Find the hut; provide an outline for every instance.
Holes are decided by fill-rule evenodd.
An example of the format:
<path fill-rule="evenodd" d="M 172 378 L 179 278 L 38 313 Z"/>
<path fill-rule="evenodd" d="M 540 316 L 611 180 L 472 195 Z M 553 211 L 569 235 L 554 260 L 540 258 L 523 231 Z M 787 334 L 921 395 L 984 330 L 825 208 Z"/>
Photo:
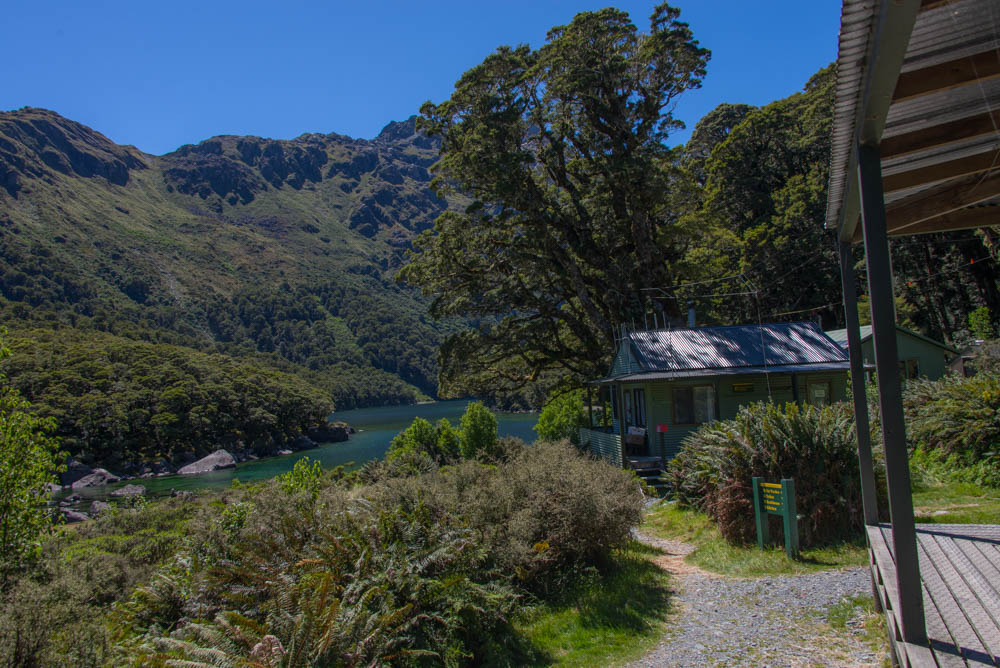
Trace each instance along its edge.
<path fill-rule="evenodd" d="M 580 443 L 616 465 L 641 470 L 657 470 L 678 452 L 682 439 L 703 423 L 734 417 L 741 405 L 762 401 L 826 404 L 846 398 L 849 359 L 845 351 L 813 322 L 796 322 L 714 327 L 630 331 L 622 334 L 608 377 L 590 382 L 589 405 L 590 425 L 580 431 Z"/>
<path fill-rule="evenodd" d="M 923 377 L 935 381 L 945 375 L 952 360 L 960 355 L 959 350 L 950 346 L 897 325 L 896 330 L 899 369 L 901 378 L 907 380 Z M 866 365 L 874 365 L 875 359 L 871 325 L 864 325 L 859 328 L 862 355 Z M 847 329 L 839 329 L 826 332 L 829 336 L 847 351 L 848 347 Z"/>

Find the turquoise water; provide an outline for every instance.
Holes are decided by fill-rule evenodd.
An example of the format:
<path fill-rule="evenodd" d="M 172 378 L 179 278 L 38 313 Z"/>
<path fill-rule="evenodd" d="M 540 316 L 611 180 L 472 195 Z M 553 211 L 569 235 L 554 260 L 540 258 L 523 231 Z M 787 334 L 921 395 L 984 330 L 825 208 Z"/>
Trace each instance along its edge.
<path fill-rule="evenodd" d="M 235 479 L 246 482 L 268 479 L 291 470 L 296 462 L 304 456 L 319 462 L 327 469 L 351 463 L 356 467 L 370 460 L 383 457 L 393 437 L 408 426 L 415 417 L 421 417 L 433 423 L 442 418 L 448 418 L 456 427 L 469 402 L 464 400 L 423 404 L 339 411 L 332 415 L 332 419 L 348 423 L 358 431 L 346 442 L 322 444 L 317 448 L 288 455 L 241 463 L 236 468 L 199 475 L 183 476 L 178 475 L 129 481 L 147 487 L 147 496 L 166 496 L 173 490 L 226 489 Z M 518 437 L 528 442 L 534 441 L 536 436 L 533 430 L 538 418 L 538 413 L 498 413 L 499 435 Z M 85 499 L 103 499 L 109 492 L 127 483 L 74 491 Z"/>

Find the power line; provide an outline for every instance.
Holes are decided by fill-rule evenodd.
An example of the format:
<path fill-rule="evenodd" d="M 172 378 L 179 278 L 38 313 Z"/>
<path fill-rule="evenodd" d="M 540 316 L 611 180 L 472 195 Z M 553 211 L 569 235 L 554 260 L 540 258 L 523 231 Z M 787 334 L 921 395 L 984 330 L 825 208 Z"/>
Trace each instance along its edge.
<path fill-rule="evenodd" d="M 994 258 L 988 255 L 987 257 L 974 259 L 970 260 L 969 264 L 965 265 L 949 270 L 944 271 L 914 279 L 907 279 L 906 282 L 907 287 L 911 287 L 913 284 L 922 282 L 943 275 L 956 273 L 975 265 L 976 263 L 993 260 Z"/>

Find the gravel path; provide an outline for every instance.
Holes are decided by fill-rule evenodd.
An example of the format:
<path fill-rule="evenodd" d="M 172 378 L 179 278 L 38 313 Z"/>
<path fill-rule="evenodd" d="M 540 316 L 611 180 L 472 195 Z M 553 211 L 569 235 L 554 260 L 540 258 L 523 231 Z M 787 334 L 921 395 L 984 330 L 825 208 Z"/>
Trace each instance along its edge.
<path fill-rule="evenodd" d="M 641 542 L 664 550 L 666 554 L 656 560 L 661 566 L 675 574 L 677 581 L 676 603 L 678 611 L 660 645 L 629 666 L 636 668 L 667 666 L 754 666 L 760 668 L 775 666 L 878 666 L 883 659 L 855 637 L 845 638 L 843 633 L 834 634 L 825 622 L 826 610 L 846 597 L 870 593 L 870 578 L 864 567 L 802 575 L 737 579 L 708 574 L 683 562 L 683 557 L 694 549 L 691 545 L 676 541 L 669 541 L 636 534 Z"/>

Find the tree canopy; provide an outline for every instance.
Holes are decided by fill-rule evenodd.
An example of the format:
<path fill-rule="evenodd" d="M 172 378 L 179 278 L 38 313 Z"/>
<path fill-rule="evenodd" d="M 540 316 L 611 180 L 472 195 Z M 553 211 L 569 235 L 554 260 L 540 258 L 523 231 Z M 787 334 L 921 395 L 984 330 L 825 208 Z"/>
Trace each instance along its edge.
<path fill-rule="evenodd" d="M 672 203 L 681 176 L 676 154 L 664 143 L 671 131 L 681 126 L 671 113 L 671 104 L 685 91 L 700 85 L 710 53 L 698 45 L 677 9 L 662 3 L 653 10 L 648 34 L 639 31 L 626 13 L 613 9 L 578 14 L 569 25 L 552 28 L 542 48 L 502 47 L 460 78 L 449 101 L 422 106 L 421 130 L 443 142 L 434 187 L 441 196 L 457 191 L 473 200 L 464 211 L 446 211 L 419 240 L 400 276 L 433 296 L 432 315 L 470 317 L 476 327 L 450 336 L 441 348 L 440 388 L 447 395 L 518 388 L 555 369 L 558 375 L 591 375 L 612 351 L 615 332 L 623 323 L 644 318 L 647 287 L 671 287 L 685 272 L 685 251 L 699 230 L 682 224 Z M 667 312 L 677 312 L 676 304 L 667 303 Z"/>

